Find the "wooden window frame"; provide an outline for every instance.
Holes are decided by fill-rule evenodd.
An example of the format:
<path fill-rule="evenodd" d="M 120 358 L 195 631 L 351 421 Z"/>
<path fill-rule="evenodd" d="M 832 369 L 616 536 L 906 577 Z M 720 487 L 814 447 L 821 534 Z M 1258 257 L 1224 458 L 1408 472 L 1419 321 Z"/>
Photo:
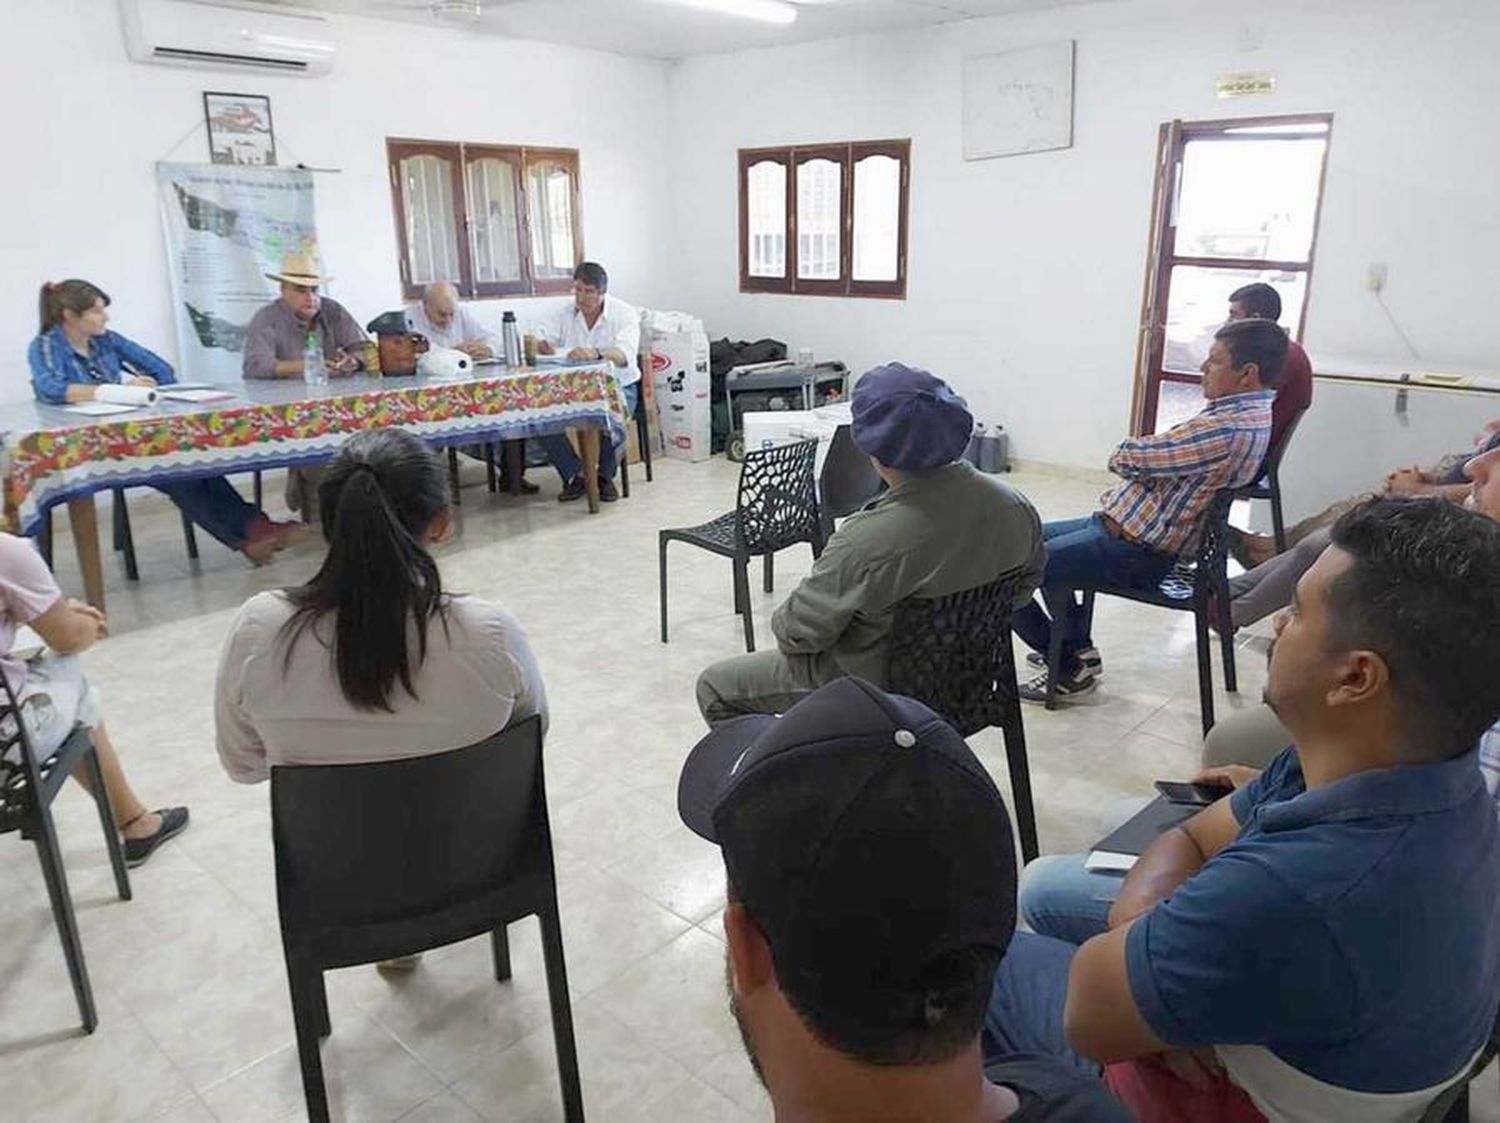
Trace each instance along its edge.
<path fill-rule="evenodd" d="M 535 278 L 528 175 L 533 164 L 544 161 L 565 165 L 571 176 L 574 266 L 585 260 L 581 203 L 580 157 L 577 149 L 513 146 L 387 137 L 387 161 L 398 247 L 398 274 L 404 300 L 419 300 L 426 285 L 411 281 L 411 255 L 407 240 L 404 186 L 400 172 L 401 160 L 426 154 L 450 161 L 452 168 L 455 228 L 458 232 L 460 276 L 449 278 L 464 299 L 560 294 L 571 291 L 572 278 Z M 479 283 L 475 277 L 471 223 L 468 164 L 478 159 L 498 159 L 512 165 L 516 173 L 517 230 L 521 277 L 515 281 Z"/>
<path fill-rule="evenodd" d="M 519 150 L 521 157 L 523 219 L 525 231 L 523 255 L 525 274 L 531 281 L 530 292 L 537 295 L 571 294 L 573 281 L 571 277 L 537 279 L 534 275 L 534 260 L 530 224 L 530 206 L 528 177 L 533 164 L 545 162 L 560 163 L 569 169 L 571 181 L 571 202 L 573 221 L 574 267 L 584 261 L 582 232 L 583 228 L 579 166 L 579 154 L 577 149 L 528 147 Z"/>
<path fill-rule="evenodd" d="M 739 149 L 738 159 L 740 261 L 739 276 L 740 292 L 905 299 L 906 287 L 910 198 L 910 143 L 909 139 Z M 854 214 L 853 201 L 855 167 L 864 158 L 879 155 L 896 158 L 900 165 L 897 264 L 897 278 L 891 282 L 853 279 Z M 814 159 L 828 159 L 840 165 L 840 263 L 838 279 L 806 279 L 798 277 L 798 167 Z M 751 166 L 764 162 L 777 163 L 786 170 L 786 271 L 783 277 L 766 277 L 750 275 L 749 199 L 748 176 Z"/>
<path fill-rule="evenodd" d="M 520 276 L 515 281 L 479 282 L 473 262 L 473 231 L 466 226 L 466 242 L 470 250 L 469 275 L 466 294 L 478 298 L 489 298 L 530 294 L 529 239 L 524 182 L 523 149 L 492 145 L 458 145 L 462 157 L 460 167 L 465 189 L 466 222 L 473 202 L 469 194 L 469 165 L 472 160 L 495 159 L 510 165 L 515 176 L 517 216 L 516 228 Z"/>

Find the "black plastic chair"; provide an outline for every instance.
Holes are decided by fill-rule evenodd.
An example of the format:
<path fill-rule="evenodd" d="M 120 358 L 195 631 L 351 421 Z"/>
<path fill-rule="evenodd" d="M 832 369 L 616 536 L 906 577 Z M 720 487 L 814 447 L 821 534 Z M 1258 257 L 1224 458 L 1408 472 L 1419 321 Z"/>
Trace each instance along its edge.
<path fill-rule="evenodd" d="M 475 745 L 443 753 L 370 764 L 273 767 L 271 778 L 272 822 L 280 919 L 307 1110 L 312 1121 L 329 1119 L 319 1045 L 331 1031 L 322 972 L 412 954 L 490 932 L 496 980 L 511 978 L 507 924 L 533 914 L 539 918 L 565 1119 L 578 1122 L 584 1118 L 556 892 L 552 844 L 545 795 L 540 718 L 532 716 Z"/>
<path fill-rule="evenodd" d="M 0 783 L 0 833 L 16 830 L 35 844 L 84 1030 L 92 1034 L 98 1020 L 79 933 L 50 807 L 69 776 L 82 764 L 87 772 L 104 833 L 119 897 L 126 901 L 132 897 L 124 856 L 95 749 L 85 728 L 76 726 L 58 750 L 46 760 L 38 761 L 20 716 L 19 705 L 8 681 L 0 674 Z"/>
<path fill-rule="evenodd" d="M 645 379 L 650 377 L 650 370 L 642 369 L 642 381 L 639 386 L 634 414 L 638 442 L 647 482 L 653 482 L 652 452 L 646 405 Z M 630 497 L 629 462 L 629 445 L 627 440 L 621 450 L 619 461 L 622 494 L 626 499 Z"/>
<path fill-rule="evenodd" d="M 854 445 L 849 425 L 841 425 L 834 433 L 819 476 L 819 500 L 820 514 L 825 540 L 833 534 L 834 521 L 859 511 L 879 494 L 885 486 L 869 457 Z"/>
<path fill-rule="evenodd" d="M 909 598 L 896 605 L 887 652 L 885 680 L 888 691 L 917 698 L 950 723 L 965 738 L 987 727 L 998 726 L 1003 732 L 1023 861 L 1028 862 L 1039 854 L 1039 849 L 1021 705 L 1019 699 L 1010 623 L 1021 577 L 1015 571 L 987 584 L 938 598 Z"/>
<path fill-rule="evenodd" d="M 113 548 L 123 554 L 127 580 L 139 581 L 139 572 L 124 489 L 115 487 L 112 491 L 112 532 Z M 186 552 L 189 560 L 198 560 L 199 554 L 194 525 L 185 513 L 180 513 Z M 49 510 L 43 531 L 39 536 L 44 559 L 51 565 L 51 527 Z M 253 470 L 254 505 L 258 512 L 263 510 L 263 484 L 261 470 Z"/>
<path fill-rule="evenodd" d="M 1500 1019 L 1498 1017 L 1490 1039 L 1484 1050 L 1462 1078 L 1450 1085 L 1429 1105 L 1420 1118 L 1419 1123 L 1466 1123 L 1469 1119 L 1469 1085 L 1482 1074 L 1500 1053 Z"/>
<path fill-rule="evenodd" d="M 813 474 L 818 441 L 807 440 L 749 452 L 741 467 L 735 509 L 706 523 L 691 527 L 666 529 L 659 532 L 659 555 L 661 640 L 668 643 L 667 544 L 675 539 L 733 560 L 734 610 L 742 616 L 747 652 L 755 651 L 748 573 L 749 559 L 759 556 L 764 558 L 764 588 L 767 593 L 774 591 L 773 556 L 778 551 L 799 543 L 810 543 L 815 560 L 821 553 L 825 542 Z"/>
<path fill-rule="evenodd" d="M 1238 493 L 1227 488 L 1216 493 L 1201 517 L 1190 585 L 1167 592 L 1174 583 L 1173 573 L 1154 589 L 1145 590 L 1109 585 L 1075 591 L 1082 594 L 1081 610 L 1091 628 L 1096 593 L 1170 609 L 1194 612 L 1202 729 L 1205 736 L 1215 722 L 1209 628 L 1209 610 L 1211 598 L 1218 615 L 1215 625 L 1220 637 L 1225 687 L 1231 693 L 1238 692 L 1226 567 L 1229 510 Z M 1048 596 L 1048 610 L 1054 622 L 1047 659 L 1048 672 L 1047 709 L 1055 708 L 1057 683 L 1060 669 L 1063 629 L 1055 623 L 1061 618 L 1062 602 Z M 1064 590 L 1057 596 L 1074 597 L 1075 590 Z"/>
<path fill-rule="evenodd" d="M 115 487 L 112 491 L 112 525 L 113 547 L 117 552 L 122 552 L 127 580 L 139 581 L 139 572 L 124 489 Z M 179 512 L 183 531 L 186 551 L 190 560 L 197 560 L 199 556 L 194 526 L 186 514 Z"/>
<path fill-rule="evenodd" d="M 1274 540 L 1278 554 L 1287 551 L 1286 533 L 1279 476 L 1279 467 L 1296 429 L 1308 410 L 1304 409 L 1293 416 L 1284 429 L 1278 444 L 1269 450 L 1257 479 L 1250 484 L 1236 491 L 1236 498 L 1248 500 L 1270 500 Z"/>

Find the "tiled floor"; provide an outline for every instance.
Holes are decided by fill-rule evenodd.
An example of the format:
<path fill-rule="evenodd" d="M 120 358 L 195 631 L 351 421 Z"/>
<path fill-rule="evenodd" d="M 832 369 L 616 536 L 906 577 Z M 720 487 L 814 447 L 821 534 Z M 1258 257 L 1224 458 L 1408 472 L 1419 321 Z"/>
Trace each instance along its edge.
<path fill-rule="evenodd" d="M 678 546 L 671 552 L 672 643 L 657 640 L 656 529 L 716 515 L 732 502 L 735 467 L 721 461 L 659 464 L 656 481 L 595 517 L 554 502 L 555 480 L 534 500 L 496 499 L 466 487 L 461 538 L 441 551 L 447 584 L 506 603 L 528 628 L 546 676 L 554 714 L 546 752 L 567 952 L 587 1111 L 595 1121 L 770 1119 L 769 1106 L 747 1066 L 723 996 L 722 869 L 715 851 L 680 826 L 673 806 L 678 765 L 701 731 L 691 687 L 702 665 L 742 649 L 725 562 Z M 117 560 L 109 561 L 112 638 L 84 656 L 133 782 L 147 801 L 190 803 L 193 827 L 134 874 L 135 900 L 116 901 L 91 804 L 75 787 L 58 801 L 59 826 L 101 1017 L 96 1034 L 82 1037 L 36 862 L 12 835 L 0 841 L 0 1108 L 10 1119 L 227 1121 L 297 1119 L 302 1101 L 275 911 L 266 789 L 235 786 L 222 775 L 212 745 L 212 681 L 221 642 L 235 608 L 252 592 L 304 578 L 318 562 L 313 547 L 259 571 L 207 541 L 199 565 L 185 561 L 174 511 L 150 492 L 130 500 L 144 580 L 127 588 Z M 482 939 L 431 953 L 409 977 L 385 978 L 369 967 L 330 973 L 331 1036 L 323 1056 L 336 1113 L 347 1120 L 544 1120 L 561 1118 L 538 935 L 529 921 L 513 929 L 514 981 L 494 983 Z M 1102 599 L 1097 632 L 1108 670 L 1098 695 L 1065 712 L 1025 711 L 1043 850 L 1062 851 L 1091 843 L 1115 798 L 1148 792 L 1154 778 L 1185 776 L 1195 764 L 1198 721 L 1190 618 Z M 1049 517 L 1089 511 L 1100 489 L 1077 479 L 1033 473 L 1012 477 Z M 1239 698 L 1219 697 L 1223 708 L 1253 704 L 1263 680 L 1263 642 L 1242 638 Z M 987 730 L 972 741 L 1003 787 L 1006 773 L 1000 735 Z M 809 554 L 798 550 L 777 560 L 782 593 L 808 568 Z M 57 553 L 64 587 L 79 588 L 61 518 Z M 756 594 L 757 628 L 766 639 L 776 595 Z M 1475 1118 L 1499 1119 L 1490 1076 L 1487 1107 Z"/>

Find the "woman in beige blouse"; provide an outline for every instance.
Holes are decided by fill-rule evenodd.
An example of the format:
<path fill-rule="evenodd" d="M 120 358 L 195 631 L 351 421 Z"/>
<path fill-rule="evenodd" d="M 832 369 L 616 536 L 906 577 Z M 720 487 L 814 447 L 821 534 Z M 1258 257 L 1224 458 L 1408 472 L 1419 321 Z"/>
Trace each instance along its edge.
<path fill-rule="evenodd" d="M 428 545 L 444 536 L 450 524 L 446 476 L 440 459 L 423 441 L 399 429 L 383 429 L 352 437 L 326 466 L 319 489 L 320 514 L 329 552 L 316 576 L 300 587 L 258 594 L 243 606 L 232 627 L 219 667 L 216 695 L 217 748 L 226 772 L 238 783 L 265 781 L 272 765 L 372 762 L 440 752 L 479 742 L 514 721 L 536 713 L 546 716 L 545 690 L 533 653 L 519 623 L 503 608 L 477 598 L 446 593 Z"/>

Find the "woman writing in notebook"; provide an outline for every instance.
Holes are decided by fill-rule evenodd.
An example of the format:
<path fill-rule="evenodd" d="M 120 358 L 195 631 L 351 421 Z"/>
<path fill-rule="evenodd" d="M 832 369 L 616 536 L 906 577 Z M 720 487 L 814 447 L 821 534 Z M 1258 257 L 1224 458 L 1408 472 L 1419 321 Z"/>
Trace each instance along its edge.
<path fill-rule="evenodd" d="M 40 295 L 40 331 L 27 350 L 35 396 L 42 402 L 58 405 L 91 401 L 101 385 L 157 386 L 175 383 L 173 367 L 158 355 L 108 328 L 108 295 L 86 280 L 71 279 L 43 284 Z M 209 479 L 165 482 L 157 485 L 192 521 L 228 547 L 242 553 L 255 564 L 262 564 L 293 540 L 301 529 L 291 523 L 274 523 L 245 501 L 222 476 Z"/>

